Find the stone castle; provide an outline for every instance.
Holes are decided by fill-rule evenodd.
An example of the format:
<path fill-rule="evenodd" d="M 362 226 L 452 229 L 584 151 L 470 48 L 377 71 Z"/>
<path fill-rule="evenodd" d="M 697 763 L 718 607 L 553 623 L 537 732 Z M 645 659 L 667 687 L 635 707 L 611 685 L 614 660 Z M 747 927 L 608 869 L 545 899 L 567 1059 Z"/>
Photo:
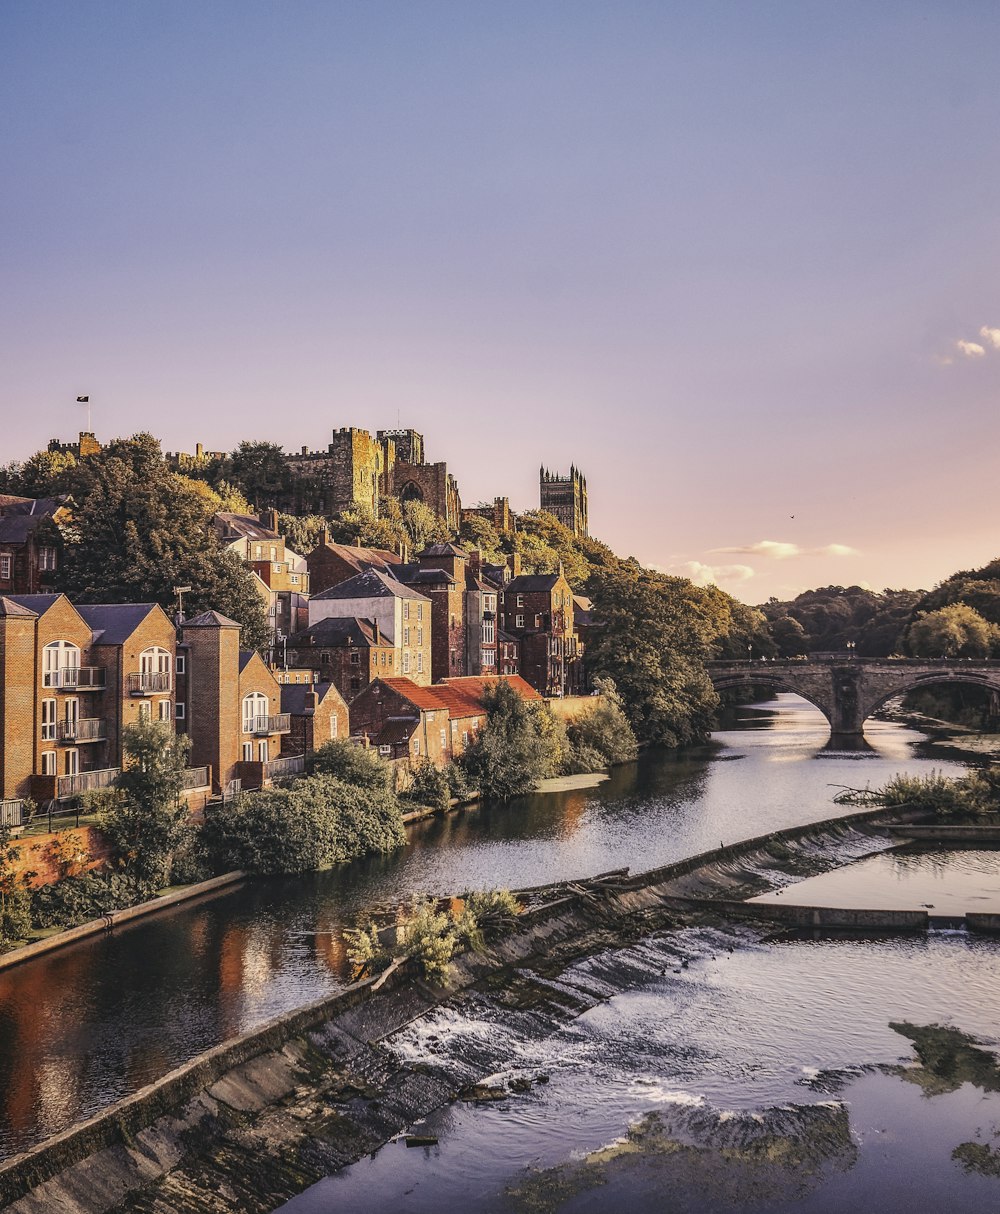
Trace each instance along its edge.
<path fill-rule="evenodd" d="M 443 462 L 425 463 L 423 436 L 411 429 L 378 430 L 374 439 L 367 430 L 346 426 L 334 431 L 326 450 L 311 451 L 306 447 L 286 457 L 292 481 L 289 499 L 280 505 L 294 513 L 331 515 L 357 505 L 366 506 L 377 516 L 380 497 L 393 496 L 402 501 L 422 501 L 456 530 L 460 524 L 462 509 L 458 484 Z"/>

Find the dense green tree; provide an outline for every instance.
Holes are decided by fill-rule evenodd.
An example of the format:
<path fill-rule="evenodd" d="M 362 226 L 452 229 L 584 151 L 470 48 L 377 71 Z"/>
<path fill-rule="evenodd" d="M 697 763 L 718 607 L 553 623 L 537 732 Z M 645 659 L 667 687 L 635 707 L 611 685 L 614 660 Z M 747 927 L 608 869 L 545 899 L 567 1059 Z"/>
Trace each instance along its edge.
<path fill-rule="evenodd" d="M 468 515 L 462 522 L 458 535 L 458 543 L 469 550 L 477 549 L 481 551 L 484 562 L 488 564 L 501 565 L 505 563 L 507 553 L 503 547 L 500 534 L 492 522 L 485 518 L 475 515 Z"/>
<path fill-rule="evenodd" d="M 308 757 L 310 773 L 333 776 L 348 784 L 362 788 L 388 790 L 393 782 L 393 770 L 378 754 L 377 750 L 355 744 L 347 738 L 327 740 Z"/>
<path fill-rule="evenodd" d="M 773 599 L 760 608 L 769 620 L 771 634 L 780 656 L 793 657 L 815 651 L 843 651 L 849 642 L 856 647 L 857 656 L 873 657 L 886 656 L 900 651 L 904 632 L 922 595 L 921 591 L 887 589 L 878 593 L 859 586 L 829 586 L 804 592 L 791 601 L 783 602 Z"/>
<path fill-rule="evenodd" d="M 237 487 L 257 511 L 279 505 L 287 496 L 292 482 L 282 447 L 274 443 L 244 441 L 230 454 L 226 478 L 233 486 Z"/>
<path fill-rule="evenodd" d="M 403 526 L 407 534 L 411 551 L 417 553 L 431 544 L 449 541 L 453 537 L 445 521 L 432 508 L 422 501 L 411 500 L 403 503 L 401 509 Z"/>
<path fill-rule="evenodd" d="M 54 585 L 80 603 L 156 601 L 167 609 L 175 602 L 174 585 L 192 586 L 184 602 L 189 613 L 214 608 L 242 625 L 241 644 L 246 648 L 265 648 L 270 642 L 265 608 L 251 574 L 235 554 L 223 548 L 209 527 L 213 504 L 185 478 L 170 472 L 163 460 L 158 441 L 146 433 L 127 439 L 117 439 L 74 469 L 72 482 L 74 542 L 66 545 Z"/>
<path fill-rule="evenodd" d="M 461 757 L 461 764 L 469 780 L 486 797 L 504 800 L 530 792 L 551 769 L 551 755 L 539 721 L 539 709 L 525 701 L 509 683 L 501 680 L 484 692 L 483 701 L 486 712 L 486 723 Z"/>
<path fill-rule="evenodd" d="M 328 522 L 323 516 L 311 515 L 303 517 L 283 513 L 278 515 L 278 530 L 292 550 L 301 555 L 308 555 L 321 543 L 324 532 L 328 527 Z"/>
<path fill-rule="evenodd" d="M 963 603 L 955 603 L 930 612 L 920 612 L 910 626 L 907 636 L 909 649 L 915 656 L 930 657 L 986 657 L 997 639 L 997 629 L 972 608 Z"/>
<path fill-rule="evenodd" d="M 599 628 L 595 630 L 587 661 L 593 673 L 614 679 L 628 715 L 639 740 L 672 746 L 703 740 L 711 730 L 718 699 L 702 663 L 719 637 L 727 633 L 731 620 L 723 596 L 708 593 L 684 579 L 649 571 L 630 561 L 594 574 L 590 589 Z"/>
<path fill-rule="evenodd" d="M 171 856 L 190 830 L 188 808 L 181 795 L 190 742 L 186 736 L 176 734 L 168 724 L 156 721 L 142 721 L 123 730 L 124 767 L 114 783 L 121 794 L 102 816 L 102 826 L 111 841 L 120 860 L 136 879 L 154 889 L 167 883 Z"/>
<path fill-rule="evenodd" d="M 571 720 L 567 726 L 568 737 L 576 758 L 574 765 L 580 770 L 586 770 L 590 759 L 584 759 L 582 752 L 586 751 L 596 753 L 599 768 L 636 759 L 638 751 L 637 740 L 625 712 L 624 703 L 612 679 L 598 677 L 595 681 L 596 690 L 601 693 L 601 698 Z M 588 770 L 597 770 L 591 766 Z"/>

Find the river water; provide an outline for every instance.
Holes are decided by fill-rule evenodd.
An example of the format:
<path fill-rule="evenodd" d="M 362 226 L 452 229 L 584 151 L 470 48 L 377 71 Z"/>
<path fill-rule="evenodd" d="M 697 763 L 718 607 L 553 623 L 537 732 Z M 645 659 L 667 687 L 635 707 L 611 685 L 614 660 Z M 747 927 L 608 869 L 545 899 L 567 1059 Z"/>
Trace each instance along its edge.
<path fill-rule="evenodd" d="M 740 717 L 697 753 L 649 755 L 596 788 L 524 798 L 508 805 L 480 807 L 410 828 L 411 845 L 398 853 L 305 878 L 254 882 L 186 908 L 181 907 L 0 974 L 0 1154 L 7 1156 L 91 1114 L 222 1040 L 336 989 L 346 979 L 342 931 L 366 906 L 400 900 L 412 892 L 446 893 L 487 886 L 525 887 L 625 866 L 638 871 L 747 837 L 836 815 L 834 786 L 880 784 L 896 771 L 959 770 L 959 765 L 921 757 L 921 735 L 895 723 L 871 722 L 862 752 L 829 751 L 823 718 L 798 697 L 784 696 L 765 707 L 740 710 Z M 717 958 L 689 967 L 670 987 L 673 1007 L 695 996 L 695 974 L 717 1009 L 717 1041 L 730 1039 L 724 1008 L 766 998 L 781 971 L 788 1014 L 773 1027 L 773 1053 L 798 1061 L 788 1042 L 804 1038 L 803 1014 L 816 993 L 792 945 L 785 952 L 754 943 L 721 952 L 717 942 L 691 941 L 692 955 Z M 929 969 L 942 975 L 940 1016 L 953 1013 L 955 993 L 980 962 L 996 980 L 993 946 L 971 946 L 939 941 Z M 592 1149 L 627 1131 L 632 1112 L 657 1112 L 661 1099 L 612 1105 L 594 1094 L 602 1115 L 582 1126 L 574 1150 Z M 614 1000 L 561 1031 L 596 1035 L 589 1056 L 612 1058 L 629 1046 L 600 1027 Z M 907 1043 L 884 1025 L 877 1049 L 862 1033 L 837 1055 L 858 1062 L 905 1054 Z M 672 1109 L 728 1108 L 734 1098 L 726 1085 L 712 1093 L 699 1080 Z M 750 1034 L 741 1066 L 757 1074 L 767 1074 L 766 1047 Z M 872 948 L 857 980 L 865 991 L 891 963 Z M 625 973 L 658 973 L 669 963 L 656 957 L 625 965 Z M 801 1066 L 814 1066 L 823 1050 L 803 1048 Z M 659 993 L 639 982 L 635 997 L 662 1001 Z M 988 1030 L 969 1016 L 961 1023 L 971 1032 Z M 587 1105 L 586 1084 L 568 1099 Z M 556 1167 L 564 1144 L 552 1143 L 550 1157 Z M 743 1103 L 764 1098 L 757 1089 L 746 1089 Z M 906 958 L 894 952 L 892 964 L 908 968 Z M 587 1071 L 587 1050 L 579 1056 L 581 1076 Z M 540 1105 L 536 1116 L 547 1121 L 553 1113 Z M 597 1093 L 601 1074 L 586 1080 Z M 637 1072 L 623 1083 L 645 1083 Z M 521 1132 L 532 1138 L 530 1115 Z"/>

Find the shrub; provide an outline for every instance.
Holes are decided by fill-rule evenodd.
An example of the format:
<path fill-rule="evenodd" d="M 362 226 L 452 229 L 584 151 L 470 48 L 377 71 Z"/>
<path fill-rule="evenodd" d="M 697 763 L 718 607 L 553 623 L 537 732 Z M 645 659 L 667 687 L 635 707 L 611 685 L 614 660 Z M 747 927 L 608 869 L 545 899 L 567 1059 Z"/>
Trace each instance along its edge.
<path fill-rule="evenodd" d="M 324 743 L 309 758 L 309 774 L 333 776 L 348 784 L 363 788 L 389 790 L 392 778 L 392 767 L 380 758 L 376 750 L 357 745 L 346 739 L 334 739 Z"/>
<path fill-rule="evenodd" d="M 350 785 L 330 774 L 316 774 L 284 787 L 243 794 L 208 817 L 205 828 L 206 843 L 216 869 L 240 868 L 259 873 L 293 873 L 317 870 L 373 852 L 385 852 L 403 844 L 404 838 L 399 800 L 384 787 Z"/>
<path fill-rule="evenodd" d="M 504 800 L 530 792 L 552 766 L 548 745 L 540 730 L 538 710 L 527 703 L 506 681 L 501 681 L 487 689 L 482 697 L 487 716 L 486 723 L 460 759 L 461 767 L 472 784 L 485 796 Z"/>
<path fill-rule="evenodd" d="M 155 895 L 156 887 L 152 882 L 140 880 L 128 871 L 113 871 L 90 873 L 65 879 L 32 891 L 31 898 L 31 918 L 36 928 L 69 927 L 101 917 L 106 914 L 150 899 Z"/>
<path fill-rule="evenodd" d="M 575 761 L 577 771 L 589 770 L 595 771 L 607 766 L 636 759 L 638 751 L 637 740 L 623 709 L 622 700 L 613 681 L 607 678 L 597 678 L 594 683 L 602 698 L 570 722 L 568 726 L 569 739 L 579 756 Z M 592 762 L 595 751 L 602 759 L 596 767 L 586 768 L 580 765 L 583 761 Z"/>
<path fill-rule="evenodd" d="M 6 949 L 21 942 L 27 938 L 31 930 L 31 902 L 29 890 L 21 881 L 8 888 L 0 891 L 0 948 Z"/>
<path fill-rule="evenodd" d="M 569 756 L 563 767 L 563 772 L 568 775 L 593 773 L 603 771 L 607 765 L 607 761 L 602 753 L 591 746 L 586 744 L 573 744 Z"/>
<path fill-rule="evenodd" d="M 427 806 L 437 810 L 446 810 L 450 807 L 452 795 L 448 775 L 429 760 L 425 760 L 416 770 L 412 783 L 404 795 L 406 799 L 420 805 Z"/>

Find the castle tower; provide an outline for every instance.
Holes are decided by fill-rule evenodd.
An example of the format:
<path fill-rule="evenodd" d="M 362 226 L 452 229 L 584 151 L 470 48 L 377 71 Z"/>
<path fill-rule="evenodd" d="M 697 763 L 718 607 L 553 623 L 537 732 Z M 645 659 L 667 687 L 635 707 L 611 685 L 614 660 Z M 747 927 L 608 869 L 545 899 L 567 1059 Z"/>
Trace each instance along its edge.
<path fill-rule="evenodd" d="M 587 491 L 586 477 L 572 464 L 569 475 L 565 476 L 547 470 L 544 466 L 540 467 L 540 509 L 554 515 L 578 537 L 585 537 L 589 535 Z"/>

